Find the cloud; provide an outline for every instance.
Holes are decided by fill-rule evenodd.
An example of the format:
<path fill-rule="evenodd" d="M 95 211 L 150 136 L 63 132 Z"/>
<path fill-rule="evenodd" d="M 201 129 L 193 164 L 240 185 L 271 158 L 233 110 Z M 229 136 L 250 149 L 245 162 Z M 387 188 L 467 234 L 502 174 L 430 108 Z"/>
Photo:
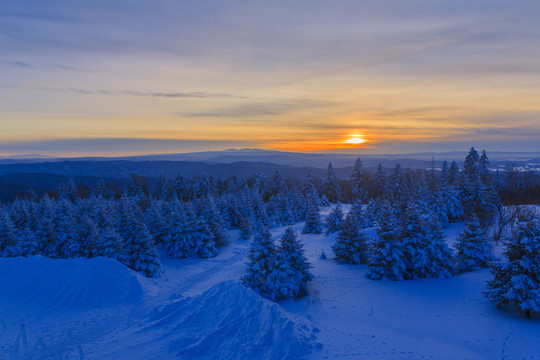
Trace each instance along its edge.
<path fill-rule="evenodd" d="M 225 108 L 220 108 L 209 111 L 189 114 L 188 116 L 195 117 L 214 117 L 249 118 L 256 117 L 275 116 L 289 114 L 295 111 L 301 110 L 322 108 L 335 105 L 328 101 L 312 99 L 295 99 L 297 100 L 286 99 L 277 101 L 259 102 L 247 102 L 233 107 Z"/>
<path fill-rule="evenodd" d="M 99 89 L 95 90 L 76 88 L 65 88 L 41 87 L 42 90 L 58 92 L 66 92 L 80 94 L 122 96 L 135 96 L 161 98 L 237 98 L 241 99 L 246 97 L 242 96 L 224 93 L 200 92 L 146 92 L 127 90 L 111 90 Z"/>
<path fill-rule="evenodd" d="M 31 65 L 28 63 L 23 61 L 15 60 L 2 60 L 1 62 L 15 67 L 22 68 L 31 68 Z"/>

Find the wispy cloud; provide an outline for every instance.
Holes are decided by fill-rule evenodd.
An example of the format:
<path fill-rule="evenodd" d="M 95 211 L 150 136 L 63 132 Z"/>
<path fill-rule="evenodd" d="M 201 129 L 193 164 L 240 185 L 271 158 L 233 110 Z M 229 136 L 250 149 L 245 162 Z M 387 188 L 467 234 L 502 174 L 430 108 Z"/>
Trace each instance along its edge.
<path fill-rule="evenodd" d="M 275 116 L 283 115 L 302 110 L 310 109 L 314 111 L 317 109 L 336 105 L 328 101 L 312 99 L 297 99 L 295 100 L 285 99 L 277 101 L 257 102 L 247 101 L 242 104 L 227 108 L 220 108 L 209 111 L 189 114 L 189 116 L 196 117 L 226 117 L 235 118 Z"/>
<path fill-rule="evenodd" d="M 120 96 L 136 96 L 143 97 L 166 98 L 236 98 L 241 99 L 246 98 L 245 96 L 223 93 L 201 92 L 147 92 L 127 90 L 113 90 L 97 89 L 67 88 L 43 87 L 41 89 L 46 91 L 65 92 L 87 95 L 97 95 Z"/>

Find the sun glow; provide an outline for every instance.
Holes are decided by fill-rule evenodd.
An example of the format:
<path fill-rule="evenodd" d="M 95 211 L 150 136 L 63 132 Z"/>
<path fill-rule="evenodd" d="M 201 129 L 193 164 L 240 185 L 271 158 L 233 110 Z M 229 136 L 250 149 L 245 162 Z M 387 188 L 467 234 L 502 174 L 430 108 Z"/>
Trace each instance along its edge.
<path fill-rule="evenodd" d="M 360 135 L 356 135 L 356 134 L 354 135 L 350 135 L 349 139 L 348 139 L 344 142 L 347 144 L 356 145 L 365 143 L 367 141 Z"/>

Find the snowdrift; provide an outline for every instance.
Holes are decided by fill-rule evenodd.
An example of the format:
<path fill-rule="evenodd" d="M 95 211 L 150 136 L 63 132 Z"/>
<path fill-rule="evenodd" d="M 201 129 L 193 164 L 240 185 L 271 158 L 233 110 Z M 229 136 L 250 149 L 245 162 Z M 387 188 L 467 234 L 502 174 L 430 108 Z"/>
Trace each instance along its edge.
<path fill-rule="evenodd" d="M 3 299 L 16 300 L 18 304 L 31 303 L 46 307 L 91 307 L 124 304 L 133 304 L 141 301 L 143 297 L 143 292 L 136 274 L 131 270 L 114 260 L 107 258 L 99 258 L 51 259 L 38 256 L 26 258 L 0 258 L 0 285 Z"/>
<path fill-rule="evenodd" d="M 305 357 L 311 350 L 312 346 L 305 326 L 301 327 L 288 317 L 278 305 L 262 298 L 250 289 L 243 286 L 237 282 L 228 281 L 216 285 L 198 297 L 181 299 L 170 305 L 160 308 L 152 313 L 149 320 L 150 325 L 141 332 L 159 333 L 161 340 L 165 341 L 169 352 L 175 356 L 185 359 L 299 359 Z"/>

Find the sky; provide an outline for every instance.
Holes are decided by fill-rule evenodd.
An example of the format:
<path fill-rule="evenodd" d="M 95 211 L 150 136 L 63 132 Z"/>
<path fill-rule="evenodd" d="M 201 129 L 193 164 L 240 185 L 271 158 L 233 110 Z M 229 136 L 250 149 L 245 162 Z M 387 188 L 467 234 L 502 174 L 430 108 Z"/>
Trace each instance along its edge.
<path fill-rule="evenodd" d="M 261 148 L 270 150 L 371 153 L 399 153 L 465 150 L 473 146 L 495 151 L 540 151 L 540 1 L 407 0 L 296 0 L 156 0 L 152 1 L 104 0 L 0 0 L 0 155 L 42 154 L 60 156 L 149 154 L 244 148 Z"/>

